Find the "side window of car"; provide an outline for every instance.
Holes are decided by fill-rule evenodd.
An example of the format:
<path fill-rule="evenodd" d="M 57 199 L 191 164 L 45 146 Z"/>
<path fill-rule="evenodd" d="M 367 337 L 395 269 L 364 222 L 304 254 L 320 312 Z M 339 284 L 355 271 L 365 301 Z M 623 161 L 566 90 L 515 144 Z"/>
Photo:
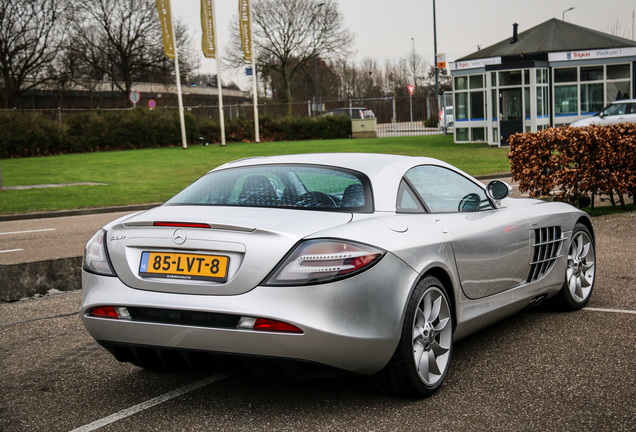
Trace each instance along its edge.
<path fill-rule="evenodd" d="M 629 104 L 628 105 L 627 114 L 636 114 L 636 103 L 631 103 Z"/>
<path fill-rule="evenodd" d="M 485 193 L 484 189 L 465 177 L 449 169 L 432 165 L 424 165 L 413 168 L 406 173 L 406 177 L 414 187 L 430 211 L 436 213 L 459 212 L 466 212 L 493 209 L 492 205 Z"/>
<path fill-rule="evenodd" d="M 613 104 L 608 107 L 605 111 L 604 114 L 607 116 L 611 116 L 624 115 L 626 112 L 627 104 L 623 103 L 616 103 L 618 104 Z"/>
<path fill-rule="evenodd" d="M 397 202 L 396 204 L 397 212 L 402 213 L 422 213 L 426 212 L 420 203 L 418 198 L 414 194 L 411 188 L 404 179 L 402 180 L 398 192 Z"/>

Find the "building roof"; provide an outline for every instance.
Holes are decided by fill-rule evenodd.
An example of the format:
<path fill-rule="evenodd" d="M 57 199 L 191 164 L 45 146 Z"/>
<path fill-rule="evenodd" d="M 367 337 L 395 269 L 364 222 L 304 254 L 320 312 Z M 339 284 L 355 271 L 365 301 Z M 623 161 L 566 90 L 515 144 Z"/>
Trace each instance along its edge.
<path fill-rule="evenodd" d="M 631 40 L 601 32 L 553 18 L 530 29 L 518 34 L 518 39 L 515 43 L 511 43 L 512 37 L 466 56 L 456 61 L 463 61 L 496 57 L 502 57 L 557 52 L 630 47 L 636 47 L 636 42 Z"/>

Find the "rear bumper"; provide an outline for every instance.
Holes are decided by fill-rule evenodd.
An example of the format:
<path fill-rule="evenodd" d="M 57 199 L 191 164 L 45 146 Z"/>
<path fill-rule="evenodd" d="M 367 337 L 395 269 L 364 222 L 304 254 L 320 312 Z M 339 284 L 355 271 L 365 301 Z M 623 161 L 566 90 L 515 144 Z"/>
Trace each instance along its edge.
<path fill-rule="evenodd" d="M 82 281 L 84 293 L 80 314 L 83 322 L 92 337 L 104 345 L 116 346 L 151 347 L 158 354 L 162 348 L 186 352 L 196 352 L 300 360 L 360 374 L 371 374 L 380 370 L 391 358 L 399 341 L 405 305 L 418 276 L 412 269 L 391 254 L 387 254 L 377 265 L 362 274 L 333 283 L 302 287 L 256 287 L 245 294 L 228 296 L 176 294 L 133 289 L 123 284 L 118 278 L 99 276 L 83 272 Z M 206 312 L 279 320 L 299 327 L 303 334 L 265 332 L 235 328 L 220 328 L 89 317 L 86 312 L 97 306 L 141 307 Z"/>

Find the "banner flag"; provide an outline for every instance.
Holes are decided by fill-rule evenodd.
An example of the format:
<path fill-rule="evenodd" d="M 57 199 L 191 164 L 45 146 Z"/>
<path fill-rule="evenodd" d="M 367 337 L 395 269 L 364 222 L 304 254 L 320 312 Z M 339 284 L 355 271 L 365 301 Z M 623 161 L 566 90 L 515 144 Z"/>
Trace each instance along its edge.
<path fill-rule="evenodd" d="M 252 46 L 251 39 L 252 35 L 251 30 L 250 11 L 250 7 L 249 0 L 239 0 L 239 23 L 241 39 L 241 43 L 244 53 L 244 57 L 246 61 L 251 62 L 252 60 Z"/>
<path fill-rule="evenodd" d="M 213 0 L 201 0 L 201 14 L 202 36 L 202 49 L 203 53 L 206 58 L 216 58 L 216 46 L 214 26 L 214 20 L 213 13 L 214 9 Z"/>
<path fill-rule="evenodd" d="M 172 21 L 170 6 L 170 0 L 156 0 L 156 4 L 162 28 L 162 35 L 164 51 L 166 57 L 173 59 L 175 58 L 175 52 Z"/>

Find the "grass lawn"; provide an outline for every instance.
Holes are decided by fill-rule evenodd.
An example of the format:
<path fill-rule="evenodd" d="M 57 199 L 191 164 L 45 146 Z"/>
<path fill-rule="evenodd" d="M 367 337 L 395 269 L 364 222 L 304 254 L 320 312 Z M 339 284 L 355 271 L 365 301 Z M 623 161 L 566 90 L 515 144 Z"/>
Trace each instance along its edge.
<path fill-rule="evenodd" d="M 0 191 L 0 214 L 7 214 L 163 202 L 168 199 L 204 173 L 228 161 L 247 157 L 286 154 L 328 152 L 350 152 L 383 153 L 434 157 L 445 161 L 473 175 L 509 172 L 507 149 L 488 148 L 486 144 L 454 144 L 451 136 L 422 136 L 412 137 L 260 143 L 231 143 L 224 147 L 213 145 L 205 147 L 194 145 L 185 150 L 180 147 L 81 154 L 1 160 L 4 186 L 91 182 L 109 184 L 105 186 L 80 186 Z"/>

